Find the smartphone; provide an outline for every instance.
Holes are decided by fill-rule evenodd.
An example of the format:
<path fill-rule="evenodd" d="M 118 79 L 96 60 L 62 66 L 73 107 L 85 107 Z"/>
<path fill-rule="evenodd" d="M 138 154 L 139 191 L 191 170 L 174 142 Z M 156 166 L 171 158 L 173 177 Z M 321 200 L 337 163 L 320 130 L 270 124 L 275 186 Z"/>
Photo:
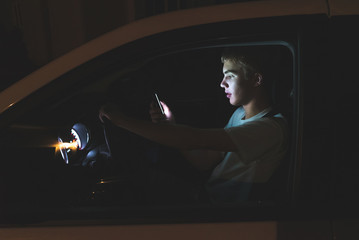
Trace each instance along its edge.
<path fill-rule="evenodd" d="M 157 94 L 156 93 L 154 94 L 158 105 L 160 109 L 162 114 L 165 114 L 164 111 L 163 107 L 159 99 Z"/>

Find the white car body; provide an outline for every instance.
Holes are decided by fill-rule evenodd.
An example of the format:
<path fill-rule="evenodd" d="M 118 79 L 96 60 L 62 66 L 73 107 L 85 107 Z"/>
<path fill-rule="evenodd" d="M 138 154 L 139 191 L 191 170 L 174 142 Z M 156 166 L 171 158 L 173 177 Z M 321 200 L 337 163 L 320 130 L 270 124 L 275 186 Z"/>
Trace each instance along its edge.
<path fill-rule="evenodd" d="M 298 1 L 272 0 L 270 1 L 258 1 L 208 7 L 178 11 L 148 18 L 131 23 L 112 31 L 85 44 L 57 59 L 19 81 L 4 91 L 0 95 L 0 113 L 12 106 L 25 97 L 63 74 L 80 65 L 98 56 L 124 44 L 155 34 L 176 29 L 205 24 L 235 20 L 261 18 L 275 16 L 306 15 L 317 14 L 329 14 L 328 8 L 326 2 L 318 0 L 312 1 Z M 339 4 L 337 12 L 334 8 L 334 14 L 343 14 Z M 344 11 L 348 10 L 344 7 Z M 334 0 L 334 7 L 336 2 Z"/>

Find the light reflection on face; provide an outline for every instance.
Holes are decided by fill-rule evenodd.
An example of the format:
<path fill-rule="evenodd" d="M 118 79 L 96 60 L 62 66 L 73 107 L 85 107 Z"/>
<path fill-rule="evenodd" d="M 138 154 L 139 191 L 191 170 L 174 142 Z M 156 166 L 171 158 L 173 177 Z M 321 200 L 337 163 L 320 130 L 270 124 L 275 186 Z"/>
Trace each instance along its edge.
<path fill-rule="evenodd" d="M 226 60 L 223 65 L 223 72 L 224 76 L 220 84 L 221 87 L 224 88 L 226 95 L 229 100 L 230 104 L 237 106 L 244 105 L 248 103 L 251 99 L 253 91 L 253 86 L 250 81 L 244 78 L 243 70 L 241 66 L 237 64 L 230 60 Z"/>

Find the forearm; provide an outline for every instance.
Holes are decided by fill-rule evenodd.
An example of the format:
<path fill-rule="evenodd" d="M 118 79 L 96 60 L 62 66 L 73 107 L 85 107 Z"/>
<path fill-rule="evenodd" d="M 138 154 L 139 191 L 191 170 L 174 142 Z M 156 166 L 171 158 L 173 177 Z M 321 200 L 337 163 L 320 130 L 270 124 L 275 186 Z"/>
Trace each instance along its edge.
<path fill-rule="evenodd" d="M 198 136 L 200 130 L 198 129 L 182 125 L 166 123 L 154 123 L 147 121 L 136 119 L 126 116 L 122 116 L 118 119 L 116 116 L 112 116 L 111 120 L 114 125 L 118 126 L 150 140 L 167 146 L 174 147 L 180 149 L 184 149 L 188 150 L 197 148 L 201 145 L 199 141 L 193 138 L 193 136 Z"/>
<path fill-rule="evenodd" d="M 114 124 L 119 127 L 123 128 L 143 137 L 161 144 L 184 150 L 203 149 L 226 152 L 231 151 L 235 151 L 236 147 L 224 129 L 205 129 L 195 128 L 187 126 L 175 124 L 158 122 L 160 123 L 154 123 L 129 117 L 125 115 L 114 107 L 110 105 L 102 107 L 99 112 L 100 119 L 107 118 Z"/>

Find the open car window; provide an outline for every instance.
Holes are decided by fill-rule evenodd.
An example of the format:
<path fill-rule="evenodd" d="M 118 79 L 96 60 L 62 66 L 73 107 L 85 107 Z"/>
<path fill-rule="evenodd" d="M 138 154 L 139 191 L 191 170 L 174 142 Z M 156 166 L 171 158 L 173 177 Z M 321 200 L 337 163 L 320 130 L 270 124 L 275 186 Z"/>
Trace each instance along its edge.
<path fill-rule="evenodd" d="M 2 201 L 11 209 L 66 208 L 122 206 L 185 206 L 192 205 L 209 206 L 209 202 L 200 186 L 208 177 L 208 173 L 201 175 L 186 162 L 181 161 L 181 154 L 176 150 L 167 148 L 122 129 L 100 121 L 98 117 L 98 111 L 101 105 L 107 102 L 115 103 L 125 113 L 133 117 L 150 121 L 149 106 L 154 99 L 154 93 L 170 107 L 178 123 L 201 128 L 224 128 L 235 108 L 229 104 L 224 92 L 219 86 L 223 76 L 220 56 L 225 46 L 215 46 L 175 52 L 140 60 L 124 66 L 119 65 L 99 72 L 91 81 L 75 88 L 70 85 L 60 89 L 50 101 L 44 99 L 42 104 L 35 106 L 13 123 L 0 138 L 6 145 L 1 177 L 5 191 Z M 293 96 L 294 82 L 293 75 L 294 57 L 291 49 L 285 45 L 273 43 L 269 45 L 242 46 L 248 49 L 263 48 L 268 68 L 268 78 L 274 79 L 271 89 L 274 104 L 278 106 L 290 124 L 292 124 L 294 100 Z M 188 177 L 184 182 L 178 175 L 179 173 Z M 263 199 L 273 204 L 274 199 Z M 158 167 L 166 169 L 157 172 Z M 290 161 L 289 153 L 286 161 Z"/>

